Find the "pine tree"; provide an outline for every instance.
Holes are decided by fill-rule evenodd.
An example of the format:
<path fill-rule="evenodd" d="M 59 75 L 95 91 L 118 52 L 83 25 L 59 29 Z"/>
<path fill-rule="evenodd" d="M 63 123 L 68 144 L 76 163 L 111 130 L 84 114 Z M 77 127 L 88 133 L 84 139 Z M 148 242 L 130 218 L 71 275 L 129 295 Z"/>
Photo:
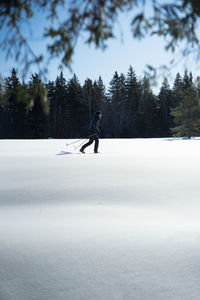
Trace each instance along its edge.
<path fill-rule="evenodd" d="M 100 102 L 104 102 L 106 95 L 106 88 L 100 75 L 97 81 L 98 90 Z"/>
<path fill-rule="evenodd" d="M 103 85 L 101 86 L 99 86 L 98 82 L 95 80 L 93 84 L 93 104 L 94 102 L 93 113 L 94 111 L 98 111 L 102 110 L 104 97 L 104 89 Z"/>
<path fill-rule="evenodd" d="M 10 125 L 10 118 L 8 111 L 7 100 L 5 96 L 4 85 L 3 79 L 0 76 L 0 125 L 1 123 L 0 130 L 0 138 L 6 138 L 10 137 L 11 130 Z"/>
<path fill-rule="evenodd" d="M 37 138 L 43 138 L 47 137 L 47 115 L 49 111 L 49 102 L 47 96 L 47 91 L 44 84 L 42 82 L 38 75 L 39 74 L 35 74 L 31 76 L 31 79 L 28 85 L 29 92 L 30 94 L 33 98 L 33 102 L 28 114 L 29 124 L 30 136 L 28 137 Z"/>
<path fill-rule="evenodd" d="M 82 90 L 83 94 L 83 100 L 85 104 L 88 108 L 87 117 L 88 122 L 91 122 L 92 117 L 92 113 L 94 110 L 95 109 L 93 103 L 93 84 L 92 80 L 88 78 L 88 79 L 85 80 Z M 88 129 L 88 124 L 87 127 Z"/>
<path fill-rule="evenodd" d="M 120 137 L 124 134 L 126 118 L 126 113 L 125 108 L 126 110 L 125 101 L 125 92 L 126 94 L 125 78 L 124 74 L 121 74 L 120 77 L 116 71 L 110 83 L 109 92 L 109 105 L 107 105 L 107 109 L 109 114 L 110 123 L 109 128 L 111 129 L 110 131 L 110 135 L 114 137 Z"/>
<path fill-rule="evenodd" d="M 15 123 L 16 121 L 16 138 L 26 138 L 27 136 L 27 114 L 29 102 L 28 97 L 27 85 L 23 82 L 20 86 L 19 88 L 17 101 Z"/>
<path fill-rule="evenodd" d="M 106 88 L 101 77 L 102 76 L 100 76 L 97 81 L 95 87 L 96 85 L 96 90 L 95 94 L 97 99 L 98 106 L 97 110 L 102 112 L 103 116 L 101 123 L 101 136 L 105 137 L 109 134 L 107 129 L 109 128 L 110 118 L 109 108 L 108 103 L 109 105 L 108 98 L 106 92 Z"/>
<path fill-rule="evenodd" d="M 53 137 L 59 138 L 63 138 L 69 136 L 69 128 L 68 124 L 69 118 L 69 108 L 67 90 L 67 84 L 66 80 L 63 75 L 63 72 L 61 71 L 59 76 L 57 76 L 55 84 L 55 89 L 53 93 L 54 94 L 51 107 L 52 107 L 52 114 L 51 112 L 52 119 L 53 133 Z"/>
<path fill-rule="evenodd" d="M 183 79 L 183 89 L 185 90 L 189 88 L 193 85 L 193 77 L 191 72 L 190 72 L 189 76 L 187 71 L 185 71 Z"/>
<path fill-rule="evenodd" d="M 153 137 L 155 133 L 154 134 L 155 126 L 154 121 L 154 117 L 156 113 L 156 108 L 155 99 L 152 92 L 150 84 L 150 82 L 145 76 L 141 84 L 141 104 L 140 123 L 140 128 L 139 132 L 141 137 Z"/>
<path fill-rule="evenodd" d="M 10 126 L 10 130 L 9 137 L 11 138 L 15 138 L 15 129 L 16 123 L 15 121 L 16 113 L 17 97 L 18 89 L 20 85 L 19 78 L 18 80 L 17 74 L 15 69 L 13 67 L 11 74 L 11 76 L 7 77 L 5 81 L 5 95 L 7 102 L 7 110 L 9 114 Z"/>
<path fill-rule="evenodd" d="M 172 117 L 170 113 L 172 105 L 172 95 L 171 90 L 167 79 L 166 77 L 163 81 L 160 91 L 159 96 L 158 94 L 159 109 L 160 129 L 160 136 L 167 137 L 171 135 L 170 130 L 172 122 Z"/>
<path fill-rule="evenodd" d="M 19 132 L 23 133 L 23 137 L 21 134 L 21 138 L 28 138 L 32 136 L 32 134 L 30 131 L 30 121 L 29 119 L 30 111 L 33 105 L 34 101 L 34 96 L 31 89 L 29 88 L 27 84 L 23 81 L 20 87 L 19 94 L 19 102 L 18 119 L 20 119 L 19 124 L 21 124 L 19 131 Z M 22 129 L 23 126 L 23 131 Z M 21 110 L 21 114 L 20 112 Z"/>
<path fill-rule="evenodd" d="M 55 131 L 56 121 L 55 110 L 56 112 L 55 103 L 55 82 L 53 81 L 49 81 L 46 85 L 47 92 L 49 101 L 49 120 L 48 124 L 49 124 L 48 132 L 48 136 L 53 137 L 55 137 L 56 136 Z"/>
<path fill-rule="evenodd" d="M 178 107 L 183 100 L 184 88 L 184 84 L 182 79 L 179 73 L 177 73 L 175 78 L 174 83 L 172 90 L 172 95 L 171 109 Z M 170 126 L 171 128 L 175 126 L 174 118 L 172 114 L 170 112 L 171 120 L 171 124 Z M 185 79 L 187 82 L 186 76 Z"/>
<path fill-rule="evenodd" d="M 132 67 L 130 65 L 127 75 L 125 83 L 126 83 L 126 100 L 125 98 L 126 106 L 126 124 L 127 136 L 132 137 L 138 137 L 139 135 L 138 126 L 139 128 L 139 119 L 140 119 L 139 115 L 141 111 L 141 87 L 139 83 L 137 82 L 137 78 L 135 72 Z"/>
<path fill-rule="evenodd" d="M 78 79 L 76 75 L 74 74 L 73 78 L 69 80 L 68 85 L 67 83 L 68 103 L 69 110 L 68 127 L 69 137 L 73 138 L 82 136 L 84 133 L 84 124 L 82 123 L 83 115 L 88 111 L 88 107 L 86 106 L 84 101 L 83 98 L 83 93 L 82 88 Z"/>
<path fill-rule="evenodd" d="M 199 136 L 200 134 L 200 98 L 198 94 L 194 85 L 189 85 L 191 86 L 188 86 L 184 93 L 183 97 L 183 101 L 179 104 L 179 106 L 173 109 L 172 110 L 172 114 L 174 117 L 175 124 L 178 125 L 172 129 L 174 136 L 178 136 L 182 137 L 185 136 L 189 138 L 193 136 Z"/>
<path fill-rule="evenodd" d="M 104 106 L 106 102 L 106 88 L 101 77 L 101 75 L 96 82 L 95 80 L 95 82 L 94 86 L 96 90 L 95 94 L 96 100 L 97 106 L 98 104 L 97 110 L 104 111 Z"/>
<path fill-rule="evenodd" d="M 6 78 L 5 83 L 5 96 L 7 104 L 7 113 L 9 114 L 10 124 L 10 130 L 9 137 L 12 138 L 23 138 L 25 133 L 24 132 L 24 124 L 26 116 L 26 106 L 25 101 L 26 95 L 22 92 L 24 91 L 23 87 L 18 78 L 16 70 L 13 67 L 10 77 Z"/>
<path fill-rule="evenodd" d="M 182 95 L 183 97 L 183 92 L 184 84 L 182 79 L 179 73 L 177 73 L 175 78 L 173 87 L 172 89 L 173 107 L 175 107 L 179 105 L 183 98 Z"/>

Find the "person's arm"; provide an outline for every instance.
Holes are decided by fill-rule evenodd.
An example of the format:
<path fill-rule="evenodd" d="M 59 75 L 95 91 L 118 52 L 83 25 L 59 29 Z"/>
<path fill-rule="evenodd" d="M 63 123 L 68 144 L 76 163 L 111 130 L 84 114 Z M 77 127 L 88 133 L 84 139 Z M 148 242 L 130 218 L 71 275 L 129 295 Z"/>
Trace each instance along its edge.
<path fill-rule="evenodd" d="M 96 123 L 96 128 L 95 129 L 98 136 L 100 132 L 99 130 L 99 126 L 100 120 L 97 120 Z"/>

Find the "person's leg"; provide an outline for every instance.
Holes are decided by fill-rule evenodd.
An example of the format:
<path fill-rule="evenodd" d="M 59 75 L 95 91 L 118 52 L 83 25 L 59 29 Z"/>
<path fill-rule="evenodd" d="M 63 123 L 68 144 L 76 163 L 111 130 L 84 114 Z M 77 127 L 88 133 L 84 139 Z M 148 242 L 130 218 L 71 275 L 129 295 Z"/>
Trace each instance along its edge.
<path fill-rule="evenodd" d="M 94 151 L 96 154 L 98 151 L 99 140 L 97 136 L 93 139 L 95 140 Z"/>
<path fill-rule="evenodd" d="M 92 144 L 94 140 L 93 137 L 91 137 L 88 142 L 81 147 L 80 151 L 84 151 L 85 148 Z"/>

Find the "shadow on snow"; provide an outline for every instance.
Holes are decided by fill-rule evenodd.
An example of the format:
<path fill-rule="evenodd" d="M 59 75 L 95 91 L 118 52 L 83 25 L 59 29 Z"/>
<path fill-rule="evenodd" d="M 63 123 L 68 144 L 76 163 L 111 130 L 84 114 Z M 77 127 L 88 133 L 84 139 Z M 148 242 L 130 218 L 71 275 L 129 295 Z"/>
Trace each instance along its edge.
<path fill-rule="evenodd" d="M 64 155 L 69 155 L 72 154 L 70 155 L 77 154 L 83 154 L 81 153 L 76 152 L 64 151 L 59 152 L 61 153 L 55 154 L 59 156 Z"/>

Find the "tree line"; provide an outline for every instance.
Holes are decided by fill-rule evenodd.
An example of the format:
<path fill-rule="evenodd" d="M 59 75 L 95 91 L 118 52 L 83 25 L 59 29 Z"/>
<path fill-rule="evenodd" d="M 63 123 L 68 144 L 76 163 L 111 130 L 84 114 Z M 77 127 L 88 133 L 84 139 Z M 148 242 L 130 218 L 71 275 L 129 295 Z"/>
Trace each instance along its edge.
<path fill-rule="evenodd" d="M 20 82 L 15 69 L 12 70 L 11 75 L 0 81 L 0 138 L 46 138 L 50 137 L 57 138 L 75 138 L 88 136 L 88 126 L 95 111 L 102 111 L 103 115 L 101 133 L 101 137 L 120 138 L 147 138 L 179 136 L 184 136 L 191 137 L 200 135 L 200 84 L 198 78 L 194 81 L 192 74 L 186 71 L 182 77 L 178 72 L 171 89 L 167 78 L 164 79 L 157 96 L 152 91 L 149 79 L 145 77 L 139 81 L 132 66 L 130 66 L 126 75 L 115 72 L 107 90 L 101 77 L 97 80 L 86 79 L 83 85 L 81 85 L 75 73 L 72 78 L 68 80 L 65 79 L 62 70 L 56 80 L 45 83 L 41 80 L 38 74 L 32 74 L 28 82 Z"/>

